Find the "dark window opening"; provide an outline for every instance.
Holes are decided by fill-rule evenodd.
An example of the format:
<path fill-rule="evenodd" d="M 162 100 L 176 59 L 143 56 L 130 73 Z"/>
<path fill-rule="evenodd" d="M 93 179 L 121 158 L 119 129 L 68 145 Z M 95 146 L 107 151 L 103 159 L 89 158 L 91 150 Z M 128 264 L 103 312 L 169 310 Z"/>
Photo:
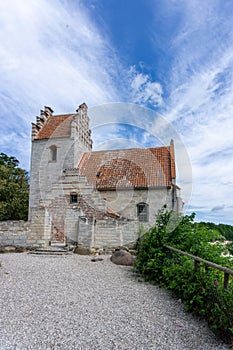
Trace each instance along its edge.
<path fill-rule="evenodd" d="M 70 196 L 70 202 L 71 204 L 76 203 L 78 203 L 78 194 L 74 193 L 71 193 Z"/>
<path fill-rule="evenodd" d="M 56 146 L 52 146 L 50 147 L 51 153 L 51 161 L 57 161 L 57 147 Z"/>
<path fill-rule="evenodd" d="M 148 205 L 145 203 L 139 203 L 137 206 L 137 214 L 139 222 L 148 222 Z"/>

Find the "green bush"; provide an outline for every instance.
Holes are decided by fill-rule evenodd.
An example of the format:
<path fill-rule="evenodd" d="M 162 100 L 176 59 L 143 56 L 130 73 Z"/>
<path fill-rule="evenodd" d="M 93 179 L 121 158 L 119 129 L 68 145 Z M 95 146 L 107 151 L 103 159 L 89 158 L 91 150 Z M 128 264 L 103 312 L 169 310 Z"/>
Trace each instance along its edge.
<path fill-rule="evenodd" d="M 227 249 L 232 256 L 233 254 L 233 243 L 231 243 L 227 245 Z"/>
<path fill-rule="evenodd" d="M 137 256 L 136 269 L 143 274 L 146 280 L 172 290 L 175 295 L 183 301 L 188 311 L 197 313 L 197 314 L 206 318 L 213 330 L 217 334 L 228 343 L 233 342 L 233 285 L 232 276 L 230 279 L 228 289 L 224 290 L 223 283 L 224 273 L 209 266 L 204 263 L 195 264 L 193 259 L 167 249 L 164 245 L 168 245 L 220 265 L 233 269 L 233 264 L 230 259 L 220 255 L 227 249 L 221 244 L 216 243 L 224 240 L 220 233 L 214 229 L 209 229 L 203 226 L 201 227 L 194 223 L 195 214 L 182 216 L 178 216 L 171 212 L 166 211 L 166 208 L 162 208 L 156 217 L 156 224 L 147 231 L 142 233 L 137 243 Z"/>

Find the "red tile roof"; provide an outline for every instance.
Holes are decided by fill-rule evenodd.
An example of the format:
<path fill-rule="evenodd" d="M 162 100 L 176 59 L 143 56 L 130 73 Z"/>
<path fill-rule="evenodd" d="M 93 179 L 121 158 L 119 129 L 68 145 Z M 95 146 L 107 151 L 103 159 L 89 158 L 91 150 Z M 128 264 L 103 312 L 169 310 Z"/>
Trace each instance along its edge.
<path fill-rule="evenodd" d="M 71 129 L 70 124 L 73 119 L 75 115 L 76 114 L 65 114 L 67 115 L 62 115 L 50 116 L 47 120 L 44 125 L 39 132 L 37 136 L 34 137 L 35 140 L 42 139 L 54 138 L 63 137 L 69 137 L 70 135 L 70 131 Z"/>
<path fill-rule="evenodd" d="M 87 177 L 88 182 L 93 184 L 98 190 L 114 190 L 117 188 L 142 188 L 166 186 L 172 186 L 173 180 L 176 176 L 175 172 L 174 147 L 172 143 L 167 147 L 145 148 L 107 151 L 85 152 L 78 166 L 81 175 Z"/>

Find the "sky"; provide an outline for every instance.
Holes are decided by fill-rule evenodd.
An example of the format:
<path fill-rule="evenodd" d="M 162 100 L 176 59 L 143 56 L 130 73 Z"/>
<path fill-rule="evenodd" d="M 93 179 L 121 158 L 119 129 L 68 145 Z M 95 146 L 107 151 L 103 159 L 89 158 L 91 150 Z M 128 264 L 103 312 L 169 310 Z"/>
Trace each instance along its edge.
<path fill-rule="evenodd" d="M 56 114 L 73 113 L 83 101 L 88 105 L 94 144 L 94 149 L 109 148 L 146 147 L 169 144 L 170 137 L 174 139 L 176 153 L 178 180 L 185 202 L 184 213 L 196 212 L 196 221 L 207 221 L 233 224 L 233 17 L 233 2 L 229 0 L 74 0 L 9 0 L 0 2 L 0 151 L 16 157 L 23 168 L 30 170 L 31 124 L 44 106 L 51 106 Z"/>

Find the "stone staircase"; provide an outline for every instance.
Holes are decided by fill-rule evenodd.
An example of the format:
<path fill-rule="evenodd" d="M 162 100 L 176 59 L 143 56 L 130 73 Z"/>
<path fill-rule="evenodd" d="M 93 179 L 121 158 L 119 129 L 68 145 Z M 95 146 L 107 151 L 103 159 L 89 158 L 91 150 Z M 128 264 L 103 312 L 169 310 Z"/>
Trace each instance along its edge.
<path fill-rule="evenodd" d="M 106 203 L 104 199 L 103 199 L 98 191 L 94 189 L 94 186 L 88 182 L 86 177 L 84 176 L 79 175 L 79 173 L 78 169 L 74 168 L 75 169 L 65 169 L 65 174 L 64 172 L 59 181 L 59 185 L 66 193 L 66 190 L 67 186 L 69 191 L 71 182 L 74 189 L 78 189 L 81 195 L 85 201 L 91 208 L 105 212 L 106 208 Z M 54 184 L 54 189 L 56 189 L 57 184 Z"/>

